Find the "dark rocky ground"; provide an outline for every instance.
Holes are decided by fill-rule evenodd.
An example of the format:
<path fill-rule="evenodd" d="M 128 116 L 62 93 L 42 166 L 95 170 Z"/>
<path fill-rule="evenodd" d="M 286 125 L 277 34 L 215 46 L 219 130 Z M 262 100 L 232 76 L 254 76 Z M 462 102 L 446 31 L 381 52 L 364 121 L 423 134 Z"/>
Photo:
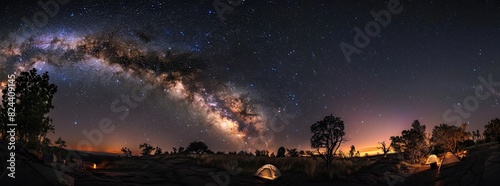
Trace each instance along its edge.
<path fill-rule="evenodd" d="M 165 159 L 145 158 L 135 158 L 124 161 L 127 165 L 116 165 L 112 163 L 105 165 L 94 170 L 79 170 L 67 174 L 74 178 L 75 186 L 105 186 L 166 185 L 193 185 L 197 186 L 204 185 L 210 186 L 230 184 L 229 185 L 474 185 L 498 185 L 500 181 L 500 145 L 493 145 L 471 149 L 467 157 L 459 163 L 443 168 L 439 171 L 424 165 L 406 166 L 395 159 L 381 159 L 372 166 L 362 171 L 347 177 L 345 181 L 329 181 L 315 182 L 309 181 L 304 174 L 289 172 L 282 172 L 283 176 L 274 182 L 264 181 L 250 175 L 241 174 L 231 175 L 224 171 L 219 169 L 198 166 L 193 158 L 186 157 L 177 157 Z M 22 185 L 40 185 L 36 178 L 31 180 L 23 180 Z"/>

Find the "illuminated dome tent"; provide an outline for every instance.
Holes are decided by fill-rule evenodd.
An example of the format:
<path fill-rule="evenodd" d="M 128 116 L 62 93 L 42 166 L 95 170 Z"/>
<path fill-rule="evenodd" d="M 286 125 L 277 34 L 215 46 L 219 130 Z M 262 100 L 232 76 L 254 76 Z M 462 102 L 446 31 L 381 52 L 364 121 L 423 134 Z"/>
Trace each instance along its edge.
<path fill-rule="evenodd" d="M 267 165 L 264 165 L 256 171 L 255 176 L 257 176 L 257 177 L 269 180 L 274 180 L 282 176 L 280 171 L 274 165 L 270 164 L 265 164 Z"/>
<path fill-rule="evenodd" d="M 459 162 L 461 161 L 452 153 L 451 152 L 447 152 L 443 158 L 441 164 L 441 166 L 446 165 L 454 165 Z"/>
<path fill-rule="evenodd" d="M 427 159 L 425 163 L 427 165 L 431 165 L 432 170 L 433 169 L 436 169 L 437 168 L 437 164 L 439 161 L 439 160 L 436 155 L 432 154 L 433 155 L 430 155 Z"/>

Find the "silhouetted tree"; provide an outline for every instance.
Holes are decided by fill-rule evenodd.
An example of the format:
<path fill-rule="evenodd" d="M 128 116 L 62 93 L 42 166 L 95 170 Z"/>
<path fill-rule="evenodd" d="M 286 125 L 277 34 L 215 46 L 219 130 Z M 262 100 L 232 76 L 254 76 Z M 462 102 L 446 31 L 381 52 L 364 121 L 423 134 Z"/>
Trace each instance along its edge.
<path fill-rule="evenodd" d="M 477 146 L 479 141 L 479 136 L 480 134 L 478 129 L 476 133 L 476 131 L 472 131 L 472 139 L 474 142 L 475 146 Z"/>
<path fill-rule="evenodd" d="M 324 118 L 324 119 L 313 124 L 310 128 L 313 135 L 310 140 L 312 148 L 316 148 L 321 153 L 320 149 L 325 149 L 321 156 L 328 170 L 331 170 L 332 160 L 333 162 L 335 152 L 336 152 L 342 143 L 346 141 L 345 137 L 344 127 L 344 123 L 339 117 L 335 117 L 331 115 Z"/>
<path fill-rule="evenodd" d="M 255 156 L 260 156 L 260 150 L 256 149 L 255 152 Z"/>
<path fill-rule="evenodd" d="M 396 152 L 401 151 L 405 153 L 409 157 L 412 162 L 415 162 L 421 158 L 424 154 L 428 152 L 428 138 L 425 132 L 425 125 L 421 125 L 419 121 L 415 120 L 412 124 L 410 130 L 403 130 L 401 136 L 391 136 L 392 141 L 391 146 L 394 145 L 393 147 Z"/>
<path fill-rule="evenodd" d="M 19 76 L 15 78 L 15 82 L 7 82 L 15 85 L 15 90 L 10 89 L 15 93 L 15 98 L 8 95 L 9 86 L 6 86 L 2 91 L 2 103 L 0 109 L 0 124 L 2 132 L 2 138 L 6 138 L 8 129 L 6 125 L 9 123 L 17 123 L 17 135 L 20 143 L 26 142 L 30 148 L 40 149 L 43 140 L 49 132 L 54 132 L 55 129 L 51 119 L 48 114 L 54 107 L 52 104 L 53 95 L 57 92 L 57 86 L 53 84 L 49 83 L 49 78 L 48 71 L 38 76 L 36 68 L 34 68 L 25 72 L 21 72 Z M 10 121 L 8 111 L 12 113 L 12 110 L 8 110 L 11 106 L 15 107 L 15 122 Z"/>
<path fill-rule="evenodd" d="M 46 153 L 50 151 L 51 140 L 48 138 L 46 136 L 42 142 L 42 153 Z"/>
<path fill-rule="evenodd" d="M 217 151 L 216 154 L 223 154 L 221 155 L 225 154 L 225 151 Z"/>
<path fill-rule="evenodd" d="M 349 157 L 352 158 L 354 157 L 356 150 L 355 151 L 355 146 L 353 145 L 351 145 L 349 153 Z"/>
<path fill-rule="evenodd" d="M 200 154 L 204 153 L 208 150 L 208 146 L 203 142 L 199 141 L 200 142 L 196 141 L 193 141 L 195 142 L 191 142 L 188 146 L 186 150 L 188 152 L 193 152 L 197 154 Z"/>
<path fill-rule="evenodd" d="M 269 151 L 267 150 L 261 150 L 260 152 L 261 156 L 263 156 L 268 157 L 269 155 Z"/>
<path fill-rule="evenodd" d="M 483 127 L 485 127 L 484 136 L 484 137 L 490 141 L 495 141 L 495 140 L 500 142 L 500 120 L 499 118 L 495 118 L 488 122 L 488 124 Z"/>
<path fill-rule="evenodd" d="M 401 153 L 403 152 L 403 148 L 404 144 L 403 140 L 401 136 L 392 136 L 390 137 L 391 141 L 390 148 L 391 146 L 396 153 Z"/>
<path fill-rule="evenodd" d="M 276 157 L 285 157 L 285 153 L 286 151 L 284 147 L 279 147 L 279 149 L 278 149 Z"/>
<path fill-rule="evenodd" d="M 298 153 L 297 149 L 287 149 L 287 152 L 290 157 L 298 157 L 299 153 Z"/>
<path fill-rule="evenodd" d="M 274 152 L 272 152 L 270 156 L 271 158 L 275 158 L 276 157 Z"/>
<path fill-rule="evenodd" d="M 480 134 L 479 129 L 475 130 L 477 131 L 472 131 L 472 134 L 475 145 L 477 146 L 481 140 L 481 132 Z"/>
<path fill-rule="evenodd" d="M 182 153 L 185 152 L 185 148 L 181 146 L 178 148 L 178 153 Z"/>
<path fill-rule="evenodd" d="M 156 148 L 154 155 L 161 155 L 163 153 L 161 148 L 157 146 L 156 146 L 155 150 Z"/>
<path fill-rule="evenodd" d="M 345 153 L 341 150 L 338 150 L 336 154 L 337 154 L 338 157 L 342 159 L 346 158 L 346 157 Z"/>
<path fill-rule="evenodd" d="M 58 148 L 63 149 L 61 148 L 67 147 L 66 144 L 66 142 L 65 141 L 60 138 L 62 137 L 59 137 L 55 142 L 56 145 L 57 143 L 58 147 Z"/>
<path fill-rule="evenodd" d="M 365 153 L 365 157 L 368 157 L 370 155 L 367 153 Z"/>
<path fill-rule="evenodd" d="M 124 155 L 124 157 L 128 158 L 132 156 L 132 153 L 130 149 L 126 147 L 122 147 L 124 148 L 121 148 L 121 150 Z"/>
<path fill-rule="evenodd" d="M 483 142 L 484 144 L 484 139 L 482 139 L 482 136 L 478 128 L 476 131 L 476 136 L 479 142 L 479 140 L 482 140 Z"/>
<path fill-rule="evenodd" d="M 172 150 L 172 154 L 178 153 L 177 152 L 177 148 L 173 147 Z"/>
<path fill-rule="evenodd" d="M 467 134 L 470 134 L 465 131 L 467 124 L 463 123 L 461 127 L 458 127 L 454 125 L 441 124 L 435 127 L 432 132 L 432 136 L 431 140 L 433 144 L 438 146 L 442 148 L 443 150 L 452 152 L 456 152 L 458 149 L 458 144 L 461 142 L 465 141 L 469 135 Z"/>
<path fill-rule="evenodd" d="M 384 155 L 384 157 L 386 157 L 388 152 L 390 151 L 390 146 L 387 146 L 385 142 L 386 141 L 381 141 L 383 142 L 378 142 L 381 146 L 382 147 L 377 147 L 377 148 L 382 150 Z"/>
<path fill-rule="evenodd" d="M 154 148 L 149 144 L 145 143 L 142 144 L 139 145 L 140 150 L 141 148 L 142 150 L 141 154 L 144 156 L 149 155 L 151 155 L 151 152 L 156 149 Z"/>
<path fill-rule="evenodd" d="M 357 151 L 356 153 L 356 157 L 360 157 L 360 151 Z"/>

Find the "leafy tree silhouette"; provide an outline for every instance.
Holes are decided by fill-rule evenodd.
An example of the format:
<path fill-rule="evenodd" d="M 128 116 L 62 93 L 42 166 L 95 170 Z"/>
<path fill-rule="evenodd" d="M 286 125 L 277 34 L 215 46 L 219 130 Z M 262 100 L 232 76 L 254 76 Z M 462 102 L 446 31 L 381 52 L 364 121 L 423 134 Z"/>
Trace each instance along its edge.
<path fill-rule="evenodd" d="M 29 148 L 40 149 L 41 143 L 49 132 L 54 132 L 55 129 L 51 118 L 47 115 L 54 107 L 52 104 L 53 95 L 57 92 L 57 86 L 53 84 L 49 83 L 49 76 L 47 71 L 41 75 L 37 74 L 37 70 L 34 68 L 28 71 L 22 72 L 15 80 L 15 88 L 14 92 L 16 96 L 14 101 L 16 110 L 15 123 L 17 123 L 17 134 L 21 145 L 24 141 Z M 0 119 L 2 130 L 2 135 L 5 140 L 8 128 L 6 125 L 13 122 L 9 121 L 9 117 L 7 114 L 7 110 L 9 107 L 8 90 L 8 86 L 2 90 L 2 103 L 0 109 Z"/>
<path fill-rule="evenodd" d="M 185 152 L 185 148 L 181 146 L 178 148 L 178 153 L 184 153 Z"/>
<path fill-rule="evenodd" d="M 472 131 L 472 137 L 476 147 L 477 147 L 478 144 L 480 139 L 481 135 L 479 131 L 479 129 L 476 130 L 478 131 Z"/>
<path fill-rule="evenodd" d="M 260 151 L 261 150 L 256 149 L 255 152 L 255 156 L 261 156 Z"/>
<path fill-rule="evenodd" d="M 341 150 L 339 150 L 335 153 L 337 154 L 339 158 L 344 159 L 342 158 L 346 158 L 346 157 L 345 153 Z"/>
<path fill-rule="evenodd" d="M 218 151 L 214 154 L 219 154 L 223 155 L 226 154 L 225 151 Z"/>
<path fill-rule="evenodd" d="M 154 155 L 161 155 L 163 153 L 161 148 L 157 146 L 156 146 L 155 150 L 156 148 Z"/>
<path fill-rule="evenodd" d="M 276 156 L 274 152 L 273 151 L 270 155 L 271 158 L 275 158 Z"/>
<path fill-rule="evenodd" d="M 154 148 L 149 144 L 145 143 L 142 144 L 139 145 L 140 150 L 141 148 L 142 150 L 141 154 L 144 156 L 152 155 L 151 154 L 151 152 L 156 149 Z"/>
<path fill-rule="evenodd" d="M 56 145 L 57 143 L 58 147 L 58 148 L 63 149 L 64 147 L 68 147 L 67 146 L 65 141 L 60 138 L 62 137 L 59 137 L 55 142 Z"/>
<path fill-rule="evenodd" d="M 67 147 L 66 142 L 59 137 L 55 142 L 55 143 L 57 146 L 58 144 L 57 149 L 54 149 L 56 153 L 59 157 L 61 157 L 67 154 L 67 150 L 64 149 L 64 147 Z"/>
<path fill-rule="evenodd" d="M 421 158 L 428 150 L 428 146 L 429 146 L 426 133 L 425 134 L 426 125 L 421 125 L 419 121 L 415 120 L 412 124 L 410 130 L 403 130 L 400 136 L 391 136 L 392 143 L 391 144 L 396 151 L 405 153 L 409 157 L 412 162 L 415 162 Z"/>
<path fill-rule="evenodd" d="M 487 139 L 490 141 L 496 141 L 500 142 L 500 119 L 498 118 L 494 118 L 496 119 L 492 119 L 488 124 L 484 126 L 485 128 L 484 135 L 485 139 Z"/>
<path fill-rule="evenodd" d="M 277 153 L 276 157 L 285 157 L 285 153 L 286 151 L 284 147 L 279 147 Z"/>
<path fill-rule="evenodd" d="M 354 157 L 356 150 L 355 151 L 355 146 L 353 145 L 351 145 L 349 153 L 349 157 L 352 158 Z"/>
<path fill-rule="evenodd" d="M 200 154 L 206 152 L 208 150 L 208 146 L 203 142 L 193 141 L 195 142 L 191 142 L 188 146 L 186 150 L 188 152 L 193 152 L 197 154 Z"/>
<path fill-rule="evenodd" d="M 331 170 L 331 166 L 334 158 L 335 153 L 343 142 L 347 141 L 345 137 L 344 127 L 344 123 L 339 117 L 335 117 L 332 115 L 324 117 L 326 118 L 313 124 L 310 128 L 313 135 L 310 140 L 312 148 L 316 148 L 319 153 L 320 151 L 321 157 L 324 162 L 328 170 Z M 324 149 L 324 152 L 321 152 L 320 149 Z"/>
<path fill-rule="evenodd" d="M 261 150 L 260 153 L 261 156 L 269 157 L 269 151 L 267 150 Z"/>
<path fill-rule="evenodd" d="M 298 149 L 287 149 L 287 152 L 290 157 L 298 157 L 299 155 L 298 151 L 296 150 Z"/>
<path fill-rule="evenodd" d="M 132 156 L 132 153 L 130 149 L 126 147 L 122 147 L 124 148 L 121 148 L 121 150 L 124 155 L 124 157 L 128 158 Z"/>
<path fill-rule="evenodd" d="M 459 143 L 466 140 L 468 136 L 468 134 L 465 130 L 467 124 L 463 123 L 461 127 L 460 127 L 453 125 L 441 124 L 437 126 L 435 126 L 432 132 L 432 136 L 431 140 L 433 144 L 442 148 L 446 151 L 452 152 L 456 152 L 458 148 Z"/>

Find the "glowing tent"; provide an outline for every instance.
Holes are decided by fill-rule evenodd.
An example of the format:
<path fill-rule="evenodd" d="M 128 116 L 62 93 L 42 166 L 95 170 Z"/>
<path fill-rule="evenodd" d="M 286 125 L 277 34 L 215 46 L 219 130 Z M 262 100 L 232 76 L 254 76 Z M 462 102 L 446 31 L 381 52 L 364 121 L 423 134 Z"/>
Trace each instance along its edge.
<path fill-rule="evenodd" d="M 430 155 L 427 159 L 425 163 L 426 165 L 430 165 L 431 167 L 431 169 L 435 169 L 437 168 L 437 164 L 439 161 L 439 160 L 436 155 L 432 154 L 433 155 Z"/>
<path fill-rule="evenodd" d="M 270 180 L 274 180 L 282 176 L 281 173 L 274 165 L 270 164 L 267 164 L 263 166 L 256 171 L 255 176 L 265 179 Z"/>
<path fill-rule="evenodd" d="M 441 165 L 443 165 L 455 163 L 460 162 L 460 161 L 453 153 L 449 152 L 447 152 L 443 158 L 442 163 L 441 161 Z"/>
<path fill-rule="evenodd" d="M 460 162 L 460 161 L 453 153 L 449 152 L 447 152 L 444 156 L 441 161 L 441 165 L 439 167 L 439 171 L 442 168 L 452 167 L 453 166 Z"/>
<path fill-rule="evenodd" d="M 436 155 L 432 154 L 433 155 L 430 155 L 427 159 L 425 164 L 427 165 L 432 163 L 436 163 L 439 162 L 439 161 Z"/>

